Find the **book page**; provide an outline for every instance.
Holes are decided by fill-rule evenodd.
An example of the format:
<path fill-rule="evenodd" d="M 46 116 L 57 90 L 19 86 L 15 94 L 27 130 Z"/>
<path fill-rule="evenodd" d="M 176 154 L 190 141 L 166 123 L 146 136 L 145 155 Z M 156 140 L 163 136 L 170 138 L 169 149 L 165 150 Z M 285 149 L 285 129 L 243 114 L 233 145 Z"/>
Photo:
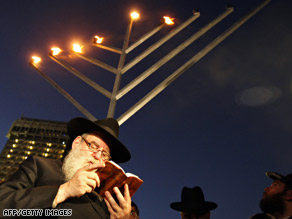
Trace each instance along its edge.
<path fill-rule="evenodd" d="M 128 177 L 135 177 L 140 179 L 138 176 L 128 172 L 124 174 Z"/>

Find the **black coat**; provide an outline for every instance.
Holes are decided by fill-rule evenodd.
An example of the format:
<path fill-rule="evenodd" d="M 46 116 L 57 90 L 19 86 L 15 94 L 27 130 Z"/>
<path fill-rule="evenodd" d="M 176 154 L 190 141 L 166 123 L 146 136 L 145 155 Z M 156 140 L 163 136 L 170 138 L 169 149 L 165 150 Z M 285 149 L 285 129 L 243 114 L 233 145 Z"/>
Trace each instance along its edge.
<path fill-rule="evenodd" d="M 45 209 L 51 209 L 52 204 L 60 185 L 64 183 L 64 177 L 61 170 L 62 164 L 60 160 L 51 159 L 35 156 L 31 156 L 20 165 L 18 170 L 6 181 L 0 184 L 0 217 L 3 217 L 3 209 L 43 209 L 43 216 L 45 213 Z M 86 194 L 78 198 L 71 198 L 57 205 L 56 209 L 72 209 L 72 216 L 70 218 L 91 218 L 102 219 L 109 218 L 109 213 L 104 201 L 100 201 L 97 194 L 94 192 L 90 194 Z M 63 218 L 69 218 L 66 216 Z"/>

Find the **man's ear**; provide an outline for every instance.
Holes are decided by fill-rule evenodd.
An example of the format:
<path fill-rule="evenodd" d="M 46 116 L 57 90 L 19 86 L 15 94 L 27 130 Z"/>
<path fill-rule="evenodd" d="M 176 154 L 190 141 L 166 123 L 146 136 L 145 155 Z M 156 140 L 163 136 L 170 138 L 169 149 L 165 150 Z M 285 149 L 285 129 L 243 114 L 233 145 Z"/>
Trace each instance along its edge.
<path fill-rule="evenodd" d="M 80 143 L 82 138 L 80 137 L 82 136 L 77 136 L 74 140 L 72 144 L 72 149 L 75 149 Z"/>
<path fill-rule="evenodd" d="M 287 190 L 289 191 L 286 191 L 285 199 L 288 201 L 292 201 L 292 190 Z"/>

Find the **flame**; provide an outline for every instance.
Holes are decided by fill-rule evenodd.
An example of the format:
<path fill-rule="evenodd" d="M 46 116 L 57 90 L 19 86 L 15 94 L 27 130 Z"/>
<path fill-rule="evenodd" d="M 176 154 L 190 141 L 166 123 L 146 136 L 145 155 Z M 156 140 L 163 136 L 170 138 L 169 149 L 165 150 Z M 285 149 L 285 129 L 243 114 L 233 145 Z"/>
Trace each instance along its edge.
<path fill-rule="evenodd" d="M 141 16 L 140 15 L 139 13 L 134 11 L 134 12 L 131 13 L 132 20 L 133 19 L 137 19 Z"/>
<path fill-rule="evenodd" d="M 102 37 L 97 36 L 93 37 L 97 40 L 95 40 L 95 43 L 100 44 L 101 44 L 104 38 Z"/>
<path fill-rule="evenodd" d="M 174 23 L 173 21 L 174 19 L 175 18 L 166 17 L 168 16 L 163 16 L 164 19 L 166 24 L 171 25 L 175 24 Z"/>
<path fill-rule="evenodd" d="M 41 60 L 41 58 L 36 56 L 32 56 L 33 63 L 36 64 L 40 62 Z"/>
<path fill-rule="evenodd" d="M 73 51 L 80 53 L 82 53 L 82 50 L 83 46 L 81 46 L 78 44 L 73 44 Z"/>
<path fill-rule="evenodd" d="M 53 47 L 52 49 L 51 47 L 52 52 L 52 56 L 53 54 L 54 56 L 59 54 L 62 50 L 61 49 L 57 47 Z"/>

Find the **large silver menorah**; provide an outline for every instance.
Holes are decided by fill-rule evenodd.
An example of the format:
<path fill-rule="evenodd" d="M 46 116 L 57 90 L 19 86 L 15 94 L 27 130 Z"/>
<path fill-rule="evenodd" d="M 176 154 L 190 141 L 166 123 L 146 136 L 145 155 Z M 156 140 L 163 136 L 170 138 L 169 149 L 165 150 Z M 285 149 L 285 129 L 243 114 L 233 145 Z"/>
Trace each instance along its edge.
<path fill-rule="evenodd" d="M 107 117 L 114 117 L 117 103 L 117 101 L 142 82 L 148 77 L 186 48 L 213 27 L 234 11 L 230 6 L 221 14 L 187 39 L 139 75 L 125 86 L 120 89 L 121 79 L 124 74 L 149 55 L 193 22 L 200 16 L 200 12 L 193 12 L 193 15 L 146 49 L 130 61 L 125 64 L 126 56 L 137 47 L 150 38 L 168 24 L 172 24 L 173 20 L 168 17 L 164 17 L 165 22 L 147 33 L 130 45 L 129 42 L 133 21 L 140 16 L 138 13 L 132 13 L 125 35 L 122 49 L 104 45 L 103 46 L 101 37 L 96 36 L 92 45 L 100 48 L 120 55 L 118 65 L 116 68 L 101 61 L 87 56 L 82 53 L 82 47 L 78 45 L 70 52 L 79 57 L 89 62 L 114 74 L 115 78 L 113 88 L 111 92 L 87 77 L 57 56 L 62 51 L 58 48 L 53 48 L 49 56 L 53 60 L 109 99 L 110 101 Z M 162 91 L 177 78 L 188 69 L 202 58 L 231 34 L 266 5 L 271 1 L 265 0 L 265 1 L 226 30 L 171 74 L 136 103 L 116 119 L 121 125 Z M 30 63 L 33 68 L 54 87 L 81 112 L 90 120 L 97 120 L 95 117 L 76 101 L 73 97 L 41 70 L 37 63 L 42 59 L 34 56 Z"/>

